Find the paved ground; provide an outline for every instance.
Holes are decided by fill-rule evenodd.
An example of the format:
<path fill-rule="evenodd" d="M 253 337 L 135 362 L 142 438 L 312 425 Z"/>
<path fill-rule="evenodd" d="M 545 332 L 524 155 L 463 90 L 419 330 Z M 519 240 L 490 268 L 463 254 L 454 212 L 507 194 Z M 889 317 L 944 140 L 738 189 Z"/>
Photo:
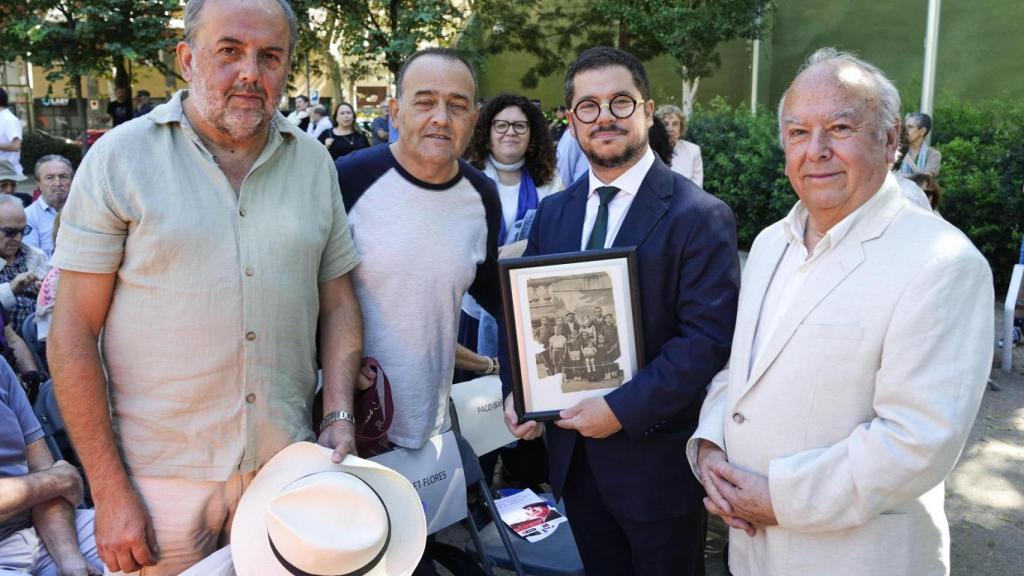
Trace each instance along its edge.
<path fill-rule="evenodd" d="M 980 411 L 960 461 L 948 481 L 946 511 L 951 526 L 952 548 L 952 575 L 957 576 L 1000 576 L 1024 573 L 1024 448 L 1024 346 L 1019 346 L 1015 351 L 1014 371 L 1005 375 L 995 362 L 992 374 L 994 380 L 1002 389 L 998 391 L 986 391 Z M 726 535 L 725 526 L 715 519 L 709 526 L 707 576 L 728 576 L 721 559 Z M 457 526 L 442 531 L 441 540 L 464 545 L 468 542 L 468 532 Z M 996 330 L 1001 324 L 1001 312 L 997 311 Z M 512 575 L 509 571 L 497 570 L 499 576 Z"/>

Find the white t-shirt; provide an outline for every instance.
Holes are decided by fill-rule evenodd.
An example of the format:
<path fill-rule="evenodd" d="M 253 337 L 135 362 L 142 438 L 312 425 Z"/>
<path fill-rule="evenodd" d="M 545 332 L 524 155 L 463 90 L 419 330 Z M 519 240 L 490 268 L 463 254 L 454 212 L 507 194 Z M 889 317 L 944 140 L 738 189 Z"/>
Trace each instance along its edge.
<path fill-rule="evenodd" d="M 21 121 L 7 108 L 2 108 L 0 111 L 0 144 L 8 144 L 17 139 L 19 140 L 23 138 L 23 134 Z M 0 159 L 5 159 L 11 162 L 19 173 L 24 174 L 20 162 L 21 151 L 0 151 Z"/>
<path fill-rule="evenodd" d="M 388 434 L 390 442 L 415 450 L 449 427 L 448 400 L 453 378 L 461 301 L 468 290 L 492 313 L 499 313 L 496 256 L 499 201 L 492 182 L 466 162 L 460 160 L 460 172 L 452 181 L 442 184 L 423 183 L 401 168 L 388 146 L 376 146 L 339 158 L 336 164 L 353 238 L 362 262 L 353 270 L 353 286 L 363 314 L 363 355 L 377 358 L 390 382 L 396 412 Z M 488 226 L 488 204 L 493 228 Z"/>

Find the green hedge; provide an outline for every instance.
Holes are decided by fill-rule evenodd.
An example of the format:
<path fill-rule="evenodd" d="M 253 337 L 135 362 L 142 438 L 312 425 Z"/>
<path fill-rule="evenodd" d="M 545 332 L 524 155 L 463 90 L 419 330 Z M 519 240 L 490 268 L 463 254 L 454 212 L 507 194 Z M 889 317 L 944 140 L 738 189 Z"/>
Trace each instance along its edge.
<path fill-rule="evenodd" d="M 949 98 L 939 100 L 934 116 L 933 146 L 942 152 L 942 167 L 938 179 L 944 195 L 940 211 L 945 218 L 966 233 L 989 260 L 996 280 L 997 298 L 1003 299 L 1013 265 L 1017 262 L 1024 228 L 1024 114 L 1024 101 L 1002 98 L 976 103 L 966 103 Z"/>
<path fill-rule="evenodd" d="M 940 210 L 944 217 L 967 234 L 991 263 L 996 282 L 997 296 L 1002 299 L 1014 263 L 1018 261 L 1024 223 L 1024 101 L 1003 98 L 976 103 L 968 103 L 945 97 L 940 99 L 934 114 L 933 146 L 942 152 L 943 158 L 939 181 L 945 195 Z M 732 108 L 722 100 L 716 100 L 706 107 L 696 107 L 690 120 L 687 138 L 700 145 L 704 162 L 705 188 L 728 203 L 736 215 L 740 247 L 746 249 L 761 230 L 784 216 L 797 200 L 784 173 L 784 154 L 778 144 L 775 113 L 764 110 L 753 116 L 746 107 Z"/>
<path fill-rule="evenodd" d="M 701 146 L 704 169 L 704 188 L 720 198 L 732 208 L 736 217 L 738 240 L 741 249 L 747 250 L 759 232 L 767 226 L 785 216 L 797 199 L 784 173 L 784 154 L 778 143 L 775 115 L 762 111 L 755 116 L 745 107 L 731 108 L 722 98 L 716 98 L 708 107 L 697 106 L 688 123 L 687 138 Z"/>

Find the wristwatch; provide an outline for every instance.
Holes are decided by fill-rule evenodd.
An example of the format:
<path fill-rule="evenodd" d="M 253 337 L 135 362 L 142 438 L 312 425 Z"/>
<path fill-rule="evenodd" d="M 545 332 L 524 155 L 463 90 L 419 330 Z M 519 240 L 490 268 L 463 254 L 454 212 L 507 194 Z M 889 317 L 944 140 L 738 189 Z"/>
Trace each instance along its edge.
<path fill-rule="evenodd" d="M 339 420 L 355 424 L 355 419 L 352 413 L 346 410 L 341 410 L 335 411 L 329 413 L 324 416 L 321 422 L 320 429 L 323 430 Z"/>

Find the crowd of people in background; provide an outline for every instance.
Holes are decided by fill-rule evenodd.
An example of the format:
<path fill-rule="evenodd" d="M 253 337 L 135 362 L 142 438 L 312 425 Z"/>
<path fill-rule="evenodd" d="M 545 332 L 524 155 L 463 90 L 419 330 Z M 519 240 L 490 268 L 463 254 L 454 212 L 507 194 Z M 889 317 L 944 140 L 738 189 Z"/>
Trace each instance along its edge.
<path fill-rule="evenodd" d="M 354 104 L 341 100 L 332 110 L 299 94 L 291 111 L 279 111 L 295 37 L 293 13 L 286 2 L 240 3 L 229 1 L 187 4 L 178 58 L 189 87 L 159 105 L 119 87 L 106 109 L 114 127 L 76 167 L 63 155 L 41 155 L 27 175 L 21 163 L 21 127 L 0 88 L 0 478 L 47 485 L 0 510 L 0 555 L 28 573 L 99 574 L 102 569 L 176 575 L 229 542 L 234 513 L 263 466 L 293 441 L 316 440 L 335 467 L 356 451 L 354 401 L 363 393 L 367 355 L 385 369 L 393 385 L 394 415 L 388 445 L 416 450 L 451 426 L 448 402 L 453 381 L 502 373 L 505 421 L 518 442 L 500 450 L 506 481 L 549 487 L 562 498 L 588 575 L 702 574 L 707 512 L 721 516 L 731 529 L 731 563 L 742 574 L 880 571 L 891 562 L 914 562 L 940 573 L 949 560 L 945 518 L 928 502 L 954 463 L 978 404 L 992 309 L 988 268 L 966 238 L 939 217 L 941 153 L 928 143 L 933 118 L 917 111 L 899 119 L 899 96 L 882 71 L 849 54 L 823 49 L 810 58 L 780 101 L 779 129 L 788 176 L 799 201 L 785 219 L 767 229 L 752 248 L 741 291 L 734 214 L 714 193 L 715 173 L 705 174 L 700 142 L 688 140 L 686 113 L 674 104 L 655 107 L 644 65 L 624 51 L 600 46 L 583 52 L 566 72 L 566 103 L 548 111 L 521 93 L 481 97 L 474 66 L 455 50 L 431 48 L 410 55 L 396 78 L 395 91 L 365 128 Z M 637 252 L 645 356 L 637 374 L 604 397 L 586 398 L 547 424 L 518 420 L 511 396 L 497 260 L 625 246 Z M 619 328 L 613 313 L 594 306 L 538 318 L 533 333 L 546 374 L 593 381 L 621 378 Z M 53 458 L 31 409 L 46 394 L 58 396 L 80 468 Z M 324 417 L 314 437 L 308 414 L 318 369 L 322 369 Z M 896 507 L 909 516 L 903 533 L 889 532 L 879 516 Z M 238 81 L 262 96 L 241 104 L 222 97 Z M 935 357 L 960 358 L 952 380 L 935 368 Z M 863 542 L 907 543 L 904 556 Z M 249 49 L 267 59 L 258 70 L 242 62 Z M 803 560 L 787 551 L 798 537 L 809 543 Z M 806 289 L 824 303 L 817 309 L 798 298 Z M 842 401 L 822 408 L 814 400 L 821 393 Z M 852 274 L 825 278 L 841 266 L 853 261 Z M 215 51 L 227 34 L 235 51 Z M 498 452 L 480 459 L 493 472 Z M 74 510 L 88 495 L 97 508 Z M 899 301 L 905 289 L 921 302 Z"/>

